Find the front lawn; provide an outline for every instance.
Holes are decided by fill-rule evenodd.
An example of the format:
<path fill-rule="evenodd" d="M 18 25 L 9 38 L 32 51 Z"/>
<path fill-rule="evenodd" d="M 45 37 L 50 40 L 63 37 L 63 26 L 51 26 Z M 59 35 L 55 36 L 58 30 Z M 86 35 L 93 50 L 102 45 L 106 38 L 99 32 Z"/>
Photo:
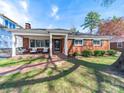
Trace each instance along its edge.
<path fill-rule="evenodd" d="M 109 67 L 109 65 L 113 63 L 117 58 L 118 57 L 95 57 L 87 58 L 83 57 L 80 59 L 70 59 L 68 60 L 60 66 L 53 65 L 49 66 L 45 66 L 44 68 L 34 68 L 27 72 L 22 73 L 18 73 L 20 72 L 10 75 L 4 76 L 0 76 L 0 93 L 124 93 L 124 80 L 122 77 L 116 76 L 113 75 L 106 72 L 105 73 L 105 69 Z"/>
<path fill-rule="evenodd" d="M 41 62 L 46 60 L 45 59 L 41 57 L 32 58 L 34 57 L 22 58 L 21 57 L 16 59 L 12 58 L 4 59 L 0 59 L 0 67 L 13 66 L 21 65 L 28 64 Z"/>

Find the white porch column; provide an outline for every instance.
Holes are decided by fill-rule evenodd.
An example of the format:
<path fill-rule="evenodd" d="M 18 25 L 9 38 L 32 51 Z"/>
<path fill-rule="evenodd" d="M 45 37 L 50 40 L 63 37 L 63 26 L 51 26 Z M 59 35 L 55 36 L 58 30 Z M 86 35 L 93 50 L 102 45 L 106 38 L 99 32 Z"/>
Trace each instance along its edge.
<path fill-rule="evenodd" d="M 50 41 L 49 48 L 50 50 L 49 49 L 50 55 L 51 58 L 52 56 L 52 34 L 50 32 Z"/>
<path fill-rule="evenodd" d="M 68 55 L 68 34 L 66 34 L 64 40 L 64 52 L 67 57 Z"/>
<path fill-rule="evenodd" d="M 16 56 L 16 38 L 14 33 L 12 33 L 12 57 Z"/>

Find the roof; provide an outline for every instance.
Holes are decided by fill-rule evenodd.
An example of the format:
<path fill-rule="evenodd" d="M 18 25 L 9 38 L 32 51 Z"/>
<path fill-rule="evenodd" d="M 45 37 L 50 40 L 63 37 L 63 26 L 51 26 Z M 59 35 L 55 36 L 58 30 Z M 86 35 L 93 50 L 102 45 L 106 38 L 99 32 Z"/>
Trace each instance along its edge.
<path fill-rule="evenodd" d="M 42 34 L 55 33 L 71 33 L 71 30 L 63 29 L 57 29 L 59 28 L 55 29 L 8 29 L 8 28 L 5 30 L 15 33 L 27 33 L 38 34 Z"/>
<path fill-rule="evenodd" d="M 86 34 L 82 35 L 84 34 L 78 35 L 80 34 L 76 35 L 70 35 L 71 38 L 75 38 L 80 39 L 78 38 L 89 39 L 103 39 L 110 40 L 110 36 L 106 36 L 96 35 L 92 35 L 88 34 L 90 35 Z"/>
<path fill-rule="evenodd" d="M 6 29 L 6 30 L 11 32 L 14 33 L 19 33 L 28 35 L 29 34 L 33 34 L 31 35 L 36 34 L 40 34 L 38 35 L 42 34 L 46 34 L 46 35 L 50 33 L 57 33 L 62 34 L 60 33 L 64 34 L 68 34 L 70 39 L 77 38 L 77 39 L 81 38 L 86 39 L 84 38 L 89 39 L 95 39 L 93 38 L 98 39 L 105 39 L 109 40 L 110 38 L 110 36 L 102 36 L 98 35 L 84 34 L 82 33 L 73 35 L 72 31 L 67 29 L 63 29 L 58 28 L 54 29 Z"/>
<path fill-rule="evenodd" d="M 21 28 L 23 28 L 23 27 L 14 21 L 3 14 L 0 13 L 0 17 L 1 16 L 11 21 Z"/>
<path fill-rule="evenodd" d="M 113 36 L 111 40 L 109 41 L 112 42 L 124 42 L 124 36 Z"/>

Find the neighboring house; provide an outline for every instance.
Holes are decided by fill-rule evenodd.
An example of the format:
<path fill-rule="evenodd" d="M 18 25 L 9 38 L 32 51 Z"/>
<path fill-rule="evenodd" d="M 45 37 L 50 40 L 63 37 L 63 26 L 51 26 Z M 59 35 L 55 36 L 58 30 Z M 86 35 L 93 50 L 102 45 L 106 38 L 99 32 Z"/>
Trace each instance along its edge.
<path fill-rule="evenodd" d="M 118 50 L 118 51 L 122 51 L 124 48 L 124 36 L 113 36 L 111 40 L 110 47 L 111 45 L 111 49 Z"/>
<path fill-rule="evenodd" d="M 9 55 L 10 51 L 11 53 L 12 43 L 12 33 L 5 30 L 4 28 L 14 29 L 21 28 L 23 28 L 15 22 L 10 19 L 2 14 L 0 14 L 0 57 L 4 56 L 5 55 Z"/>
<path fill-rule="evenodd" d="M 99 30 L 98 34 L 101 35 L 108 35 L 112 37 L 111 40 L 110 48 L 115 50 L 122 51 L 124 47 L 124 18 L 116 18 L 118 19 L 104 20 L 102 21 L 99 26 Z"/>
<path fill-rule="evenodd" d="M 16 36 L 20 36 L 24 39 L 21 42 L 23 43 L 23 47 L 29 52 L 26 53 L 30 53 L 30 51 L 35 49 L 38 50 L 43 50 L 44 48 L 48 48 L 51 56 L 55 53 L 64 53 L 66 55 L 71 54 L 76 52 L 80 52 L 87 49 L 88 50 L 108 50 L 110 49 L 110 45 L 109 38 L 108 36 L 88 35 L 78 34 L 73 35 L 71 30 L 63 29 L 31 29 L 31 25 L 27 23 L 25 29 L 5 29 L 12 33 L 12 42 L 13 40 L 12 47 L 12 56 L 15 56 L 17 54 L 16 50 L 18 41 L 16 40 Z"/>

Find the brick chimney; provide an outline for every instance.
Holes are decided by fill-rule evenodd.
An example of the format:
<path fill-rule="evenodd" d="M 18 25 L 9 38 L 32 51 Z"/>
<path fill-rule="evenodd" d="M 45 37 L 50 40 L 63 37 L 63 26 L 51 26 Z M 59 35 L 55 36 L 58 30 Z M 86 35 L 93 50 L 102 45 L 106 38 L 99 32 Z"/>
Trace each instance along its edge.
<path fill-rule="evenodd" d="M 25 23 L 25 29 L 31 29 L 31 24 L 29 23 Z"/>

